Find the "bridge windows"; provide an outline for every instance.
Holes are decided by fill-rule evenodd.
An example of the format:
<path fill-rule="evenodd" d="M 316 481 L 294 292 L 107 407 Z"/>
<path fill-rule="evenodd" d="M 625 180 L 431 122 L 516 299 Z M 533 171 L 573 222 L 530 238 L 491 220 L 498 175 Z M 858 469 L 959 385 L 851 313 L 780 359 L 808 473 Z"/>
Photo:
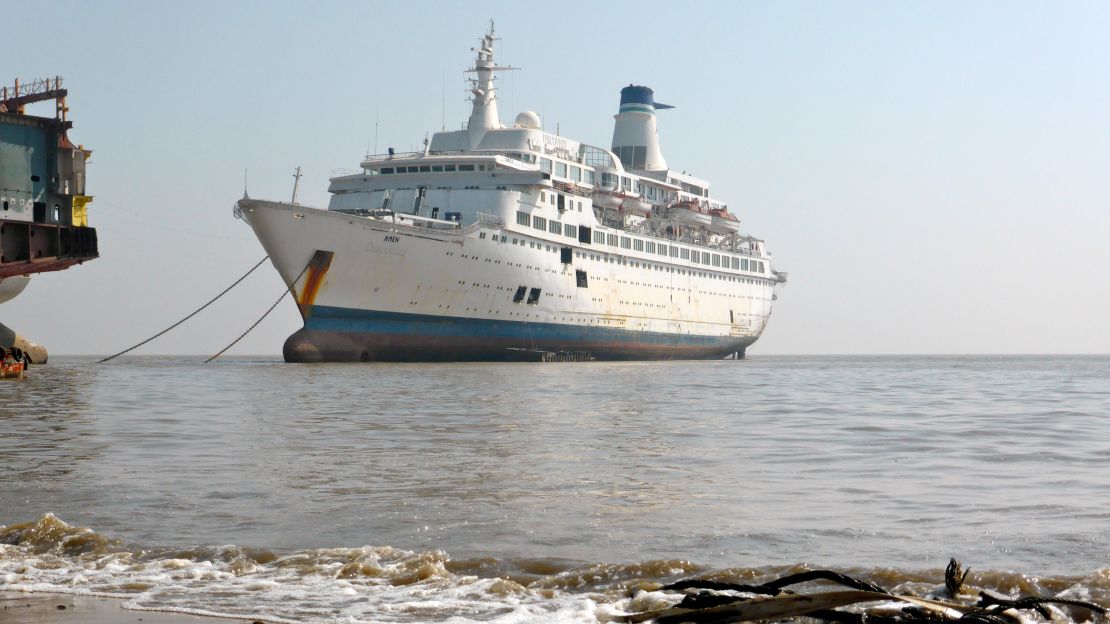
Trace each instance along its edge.
<path fill-rule="evenodd" d="M 529 226 L 531 223 L 531 218 L 529 214 L 525 212 L 521 211 L 517 211 L 516 216 L 516 221 L 518 225 Z"/>

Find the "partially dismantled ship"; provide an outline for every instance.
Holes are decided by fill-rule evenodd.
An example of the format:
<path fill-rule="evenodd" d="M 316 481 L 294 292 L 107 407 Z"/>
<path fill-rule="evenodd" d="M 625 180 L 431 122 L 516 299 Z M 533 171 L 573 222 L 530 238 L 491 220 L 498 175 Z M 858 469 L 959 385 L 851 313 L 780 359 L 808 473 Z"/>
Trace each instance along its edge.
<path fill-rule="evenodd" d="M 67 134 L 73 124 L 67 119 L 66 92 L 59 77 L 0 87 L 0 304 L 22 293 L 34 274 L 62 270 L 98 257 L 96 230 L 88 226 L 87 207 L 92 198 L 86 194 L 86 167 L 91 151 L 70 141 Z M 45 363 L 47 350 L 0 323 L 0 350 L 16 347 L 30 363 Z M 26 105 L 53 100 L 56 112 L 52 118 L 26 114 Z"/>

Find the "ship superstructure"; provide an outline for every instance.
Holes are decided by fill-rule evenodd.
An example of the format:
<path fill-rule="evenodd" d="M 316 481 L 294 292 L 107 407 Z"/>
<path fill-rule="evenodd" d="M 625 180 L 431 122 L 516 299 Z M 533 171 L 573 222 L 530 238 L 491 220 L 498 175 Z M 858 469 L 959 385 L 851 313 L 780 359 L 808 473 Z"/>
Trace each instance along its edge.
<path fill-rule="evenodd" d="M 636 359 L 740 358 L 766 327 L 777 285 L 787 278 L 775 270 L 762 241 L 741 233 L 738 219 L 710 191 L 709 182 L 669 168 L 659 147 L 656 112 L 669 107 L 655 102 L 651 88 L 633 85 L 623 88 L 610 148 L 597 147 L 544 131 L 537 113 L 521 112 L 510 127 L 500 123 L 494 80 L 493 26 L 479 45 L 472 73 L 472 113 L 463 130 L 437 132 L 420 152 L 367 156 L 359 171 L 331 178 L 328 210 L 243 198 L 235 213 L 249 223 L 296 297 L 305 326 L 285 342 L 286 361 Z"/>

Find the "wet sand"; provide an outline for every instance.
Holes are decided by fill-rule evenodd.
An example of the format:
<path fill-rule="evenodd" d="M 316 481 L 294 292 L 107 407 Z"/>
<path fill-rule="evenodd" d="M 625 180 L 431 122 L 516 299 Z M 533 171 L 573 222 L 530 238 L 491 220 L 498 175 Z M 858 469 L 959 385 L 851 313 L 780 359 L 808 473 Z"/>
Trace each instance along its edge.
<path fill-rule="evenodd" d="M 232 622 L 247 622 L 251 621 L 197 616 L 178 613 L 126 610 L 122 606 L 123 600 L 65 594 L 31 593 L 0 591 L 0 621 L 4 624 L 224 624 Z"/>

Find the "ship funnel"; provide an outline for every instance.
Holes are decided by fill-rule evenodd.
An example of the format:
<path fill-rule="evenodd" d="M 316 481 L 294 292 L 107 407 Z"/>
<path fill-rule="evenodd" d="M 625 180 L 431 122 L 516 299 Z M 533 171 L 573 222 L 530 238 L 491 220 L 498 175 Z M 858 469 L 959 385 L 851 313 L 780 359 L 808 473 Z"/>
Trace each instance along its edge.
<path fill-rule="evenodd" d="M 674 107 L 654 101 L 653 90 L 645 86 L 629 85 L 621 90 L 621 95 L 619 112 L 616 116 L 611 150 L 617 155 L 626 169 L 641 170 L 666 170 L 667 165 L 660 151 L 655 111 Z"/>

